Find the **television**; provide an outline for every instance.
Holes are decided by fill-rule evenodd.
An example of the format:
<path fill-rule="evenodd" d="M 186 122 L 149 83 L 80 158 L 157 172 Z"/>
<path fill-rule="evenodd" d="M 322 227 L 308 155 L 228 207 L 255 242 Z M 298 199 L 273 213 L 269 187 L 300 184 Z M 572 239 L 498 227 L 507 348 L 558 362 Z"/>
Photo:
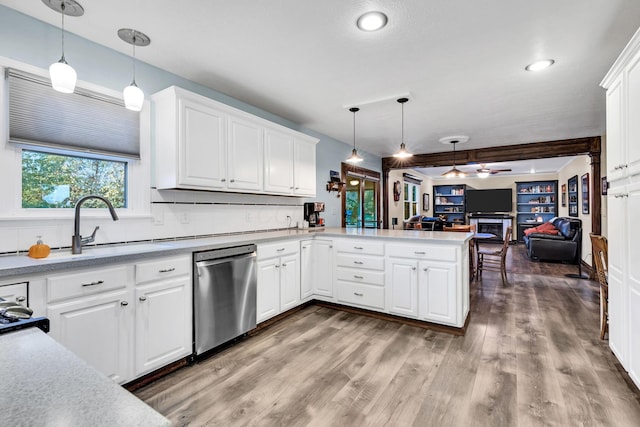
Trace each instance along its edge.
<path fill-rule="evenodd" d="M 471 213 L 494 213 L 511 212 L 513 208 L 512 205 L 512 189 L 508 188 L 503 189 L 467 189 L 465 193 L 466 212 Z"/>

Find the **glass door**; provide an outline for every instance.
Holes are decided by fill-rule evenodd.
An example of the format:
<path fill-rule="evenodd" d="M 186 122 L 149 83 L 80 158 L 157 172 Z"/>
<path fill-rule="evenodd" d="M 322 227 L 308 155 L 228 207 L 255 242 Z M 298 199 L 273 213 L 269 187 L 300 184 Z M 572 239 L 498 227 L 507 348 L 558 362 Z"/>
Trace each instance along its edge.
<path fill-rule="evenodd" d="M 379 228 L 380 224 L 380 217 L 379 213 L 380 205 L 380 181 L 378 172 L 372 171 L 343 164 L 343 176 L 346 182 L 343 201 L 343 217 L 342 226 L 348 228 Z"/>

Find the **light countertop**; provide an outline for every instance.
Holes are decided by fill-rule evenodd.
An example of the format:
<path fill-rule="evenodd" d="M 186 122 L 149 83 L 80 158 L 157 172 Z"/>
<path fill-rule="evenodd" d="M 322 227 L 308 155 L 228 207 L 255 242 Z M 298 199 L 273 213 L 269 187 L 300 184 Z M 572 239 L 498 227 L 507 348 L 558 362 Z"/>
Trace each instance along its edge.
<path fill-rule="evenodd" d="M 142 401 L 97 371 L 37 328 L 31 328 L 0 335 L 0 376 L 3 390 L 0 394 L 0 410 L 3 425 L 24 426 L 169 426 L 170 422 Z"/>
<path fill-rule="evenodd" d="M 135 243 L 119 245 L 85 246 L 82 254 L 72 255 L 69 248 L 63 252 L 53 252 L 45 259 L 33 259 L 24 254 L 0 256 L 0 278 L 21 275 L 42 273 L 67 269 L 96 266 L 116 262 L 183 254 L 192 252 L 253 243 L 257 244 L 287 239 L 300 239 L 326 236 L 327 238 L 340 237 L 352 237 L 372 239 L 398 240 L 437 244 L 464 244 L 472 237 L 474 233 L 458 233 L 435 231 L 413 230 L 322 228 L 311 228 L 303 230 L 295 229 L 215 236 L 210 237 L 155 241 L 146 243 Z"/>

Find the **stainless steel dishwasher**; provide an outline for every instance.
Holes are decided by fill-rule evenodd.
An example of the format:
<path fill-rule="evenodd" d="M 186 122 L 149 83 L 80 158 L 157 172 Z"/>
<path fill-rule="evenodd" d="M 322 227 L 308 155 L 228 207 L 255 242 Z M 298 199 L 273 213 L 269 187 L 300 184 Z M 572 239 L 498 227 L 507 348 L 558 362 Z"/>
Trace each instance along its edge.
<path fill-rule="evenodd" d="M 194 354 L 199 355 L 241 335 L 256 327 L 256 245 L 241 246 L 194 253 Z"/>

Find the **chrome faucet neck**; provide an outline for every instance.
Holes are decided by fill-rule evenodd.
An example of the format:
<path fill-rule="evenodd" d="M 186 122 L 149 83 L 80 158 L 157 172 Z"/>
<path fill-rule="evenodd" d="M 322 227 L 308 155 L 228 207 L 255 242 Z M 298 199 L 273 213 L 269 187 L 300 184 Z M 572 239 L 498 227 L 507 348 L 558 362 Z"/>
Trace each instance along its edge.
<path fill-rule="evenodd" d="M 87 195 L 79 199 L 75 205 L 74 224 L 74 234 L 72 237 L 72 254 L 82 254 L 82 246 L 94 241 L 96 233 L 99 227 L 95 228 L 91 236 L 83 239 L 80 233 L 80 209 L 83 203 L 91 199 L 97 199 L 103 201 L 107 206 L 113 220 L 116 221 L 119 219 L 117 214 L 111 202 L 107 199 L 98 195 Z"/>

